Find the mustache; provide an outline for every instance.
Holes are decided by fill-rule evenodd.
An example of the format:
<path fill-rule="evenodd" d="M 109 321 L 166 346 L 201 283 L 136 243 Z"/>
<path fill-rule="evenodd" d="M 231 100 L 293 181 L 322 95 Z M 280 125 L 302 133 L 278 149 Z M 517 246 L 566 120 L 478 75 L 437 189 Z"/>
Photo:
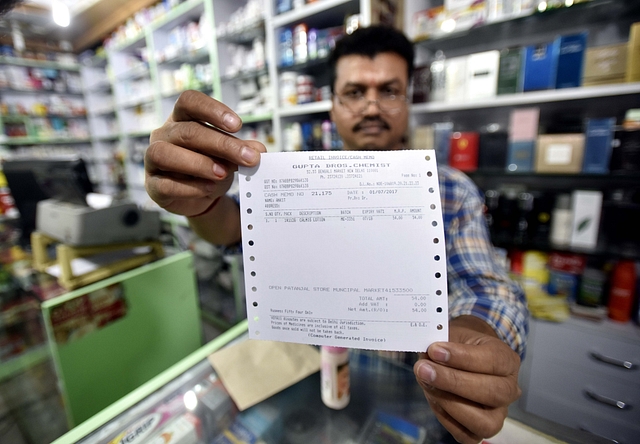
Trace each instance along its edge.
<path fill-rule="evenodd" d="M 352 131 L 358 131 L 362 129 L 365 124 L 367 124 L 376 123 L 380 125 L 385 129 L 390 129 L 390 125 L 383 119 L 379 117 L 366 117 L 352 127 Z"/>

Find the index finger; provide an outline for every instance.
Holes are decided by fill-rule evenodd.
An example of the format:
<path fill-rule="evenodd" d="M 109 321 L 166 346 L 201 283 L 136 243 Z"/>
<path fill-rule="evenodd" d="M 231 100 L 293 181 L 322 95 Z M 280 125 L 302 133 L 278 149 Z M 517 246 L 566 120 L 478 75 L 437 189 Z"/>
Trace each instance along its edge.
<path fill-rule="evenodd" d="M 225 131 L 232 132 L 237 132 L 242 126 L 242 121 L 236 113 L 224 104 L 201 92 L 193 90 L 188 90 L 181 93 L 175 104 L 170 119 L 175 122 L 186 121 L 196 121 L 205 122 Z"/>
<path fill-rule="evenodd" d="M 446 366 L 475 373 L 481 373 L 490 375 L 505 376 L 513 374 L 518 372 L 520 365 L 520 358 L 510 347 L 500 340 L 496 338 L 491 338 L 478 344 L 468 344 L 449 342 L 441 342 L 433 343 L 427 350 L 428 357 L 434 361 L 442 364 Z"/>

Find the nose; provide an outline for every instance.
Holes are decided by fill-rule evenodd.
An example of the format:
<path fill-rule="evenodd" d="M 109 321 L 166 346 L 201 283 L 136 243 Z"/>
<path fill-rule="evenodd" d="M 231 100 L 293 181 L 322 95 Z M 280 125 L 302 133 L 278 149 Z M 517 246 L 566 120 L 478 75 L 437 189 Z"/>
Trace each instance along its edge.
<path fill-rule="evenodd" d="M 381 112 L 377 98 L 376 100 L 367 100 L 363 111 L 363 115 L 377 115 L 381 113 Z M 370 105 L 374 105 L 373 107 Z"/>

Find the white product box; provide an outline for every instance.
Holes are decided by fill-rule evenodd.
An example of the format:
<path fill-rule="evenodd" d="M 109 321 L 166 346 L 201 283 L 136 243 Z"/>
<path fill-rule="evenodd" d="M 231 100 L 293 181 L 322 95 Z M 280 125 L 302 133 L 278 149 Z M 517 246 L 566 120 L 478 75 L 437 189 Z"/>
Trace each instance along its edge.
<path fill-rule="evenodd" d="M 447 59 L 445 63 L 446 76 L 445 97 L 445 101 L 449 103 L 458 103 L 466 101 L 467 62 L 468 56 L 461 56 Z"/>
<path fill-rule="evenodd" d="M 495 97 L 497 93 L 497 86 L 500 52 L 496 50 L 470 54 L 467 60 L 466 100 L 472 100 L 485 99 Z"/>
<path fill-rule="evenodd" d="M 572 232 L 570 244 L 573 247 L 577 247 L 589 249 L 594 249 L 597 245 L 601 213 L 603 197 L 602 191 L 595 191 L 575 190 L 572 195 L 573 218 L 572 225 Z"/>

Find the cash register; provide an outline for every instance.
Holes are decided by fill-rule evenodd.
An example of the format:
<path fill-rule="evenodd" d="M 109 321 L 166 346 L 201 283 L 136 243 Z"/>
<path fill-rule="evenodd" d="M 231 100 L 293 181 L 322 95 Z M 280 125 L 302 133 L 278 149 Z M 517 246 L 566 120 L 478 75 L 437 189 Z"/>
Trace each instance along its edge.
<path fill-rule="evenodd" d="M 23 236 L 27 237 L 36 230 L 69 245 L 78 246 L 90 246 L 110 244 L 120 242 L 148 240 L 158 238 L 160 231 L 159 213 L 155 211 L 143 211 L 134 202 L 123 200 L 113 201 L 107 206 L 90 205 L 93 191 L 93 185 L 89 178 L 85 161 L 80 156 L 42 159 L 17 159 L 4 161 L 2 167 L 17 208 L 19 212 Z"/>

